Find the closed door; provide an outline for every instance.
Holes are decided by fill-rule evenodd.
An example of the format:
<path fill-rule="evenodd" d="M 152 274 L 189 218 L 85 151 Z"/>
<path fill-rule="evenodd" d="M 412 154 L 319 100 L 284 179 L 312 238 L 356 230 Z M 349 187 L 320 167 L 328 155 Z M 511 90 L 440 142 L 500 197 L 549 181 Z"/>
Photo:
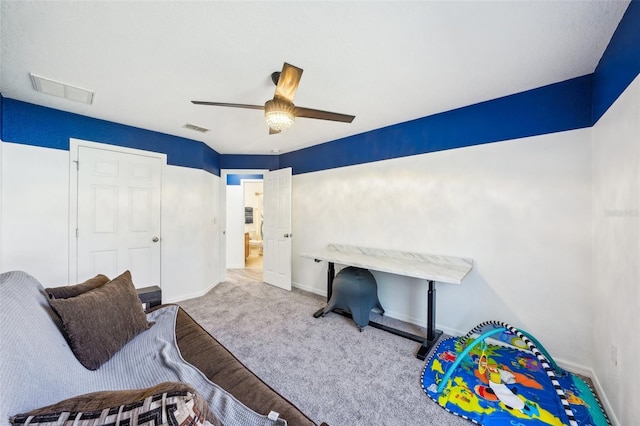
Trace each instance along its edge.
<path fill-rule="evenodd" d="M 263 280 L 267 283 L 291 291 L 291 182 L 292 168 L 286 168 L 263 174 L 263 202 L 264 208 L 263 235 L 263 249 L 264 253 L 263 266 Z"/>
<path fill-rule="evenodd" d="M 136 287 L 160 285 L 160 259 L 161 249 L 160 236 L 161 180 L 162 160 L 156 157 L 126 153 L 81 146 L 78 152 L 78 208 L 76 240 L 77 244 L 77 278 L 79 282 L 100 273 L 112 278 L 129 269 Z"/>

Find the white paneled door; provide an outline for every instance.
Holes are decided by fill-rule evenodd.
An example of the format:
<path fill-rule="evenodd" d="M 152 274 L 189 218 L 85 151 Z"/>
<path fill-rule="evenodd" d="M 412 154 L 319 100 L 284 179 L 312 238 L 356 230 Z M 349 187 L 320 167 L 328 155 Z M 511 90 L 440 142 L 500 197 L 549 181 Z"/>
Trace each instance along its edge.
<path fill-rule="evenodd" d="M 78 146 L 77 235 L 77 278 L 79 282 L 101 273 L 113 279 L 126 270 L 130 270 L 136 287 L 160 285 L 160 246 L 161 178 L 162 160 L 156 157 Z"/>
<path fill-rule="evenodd" d="M 263 273 L 264 282 L 291 291 L 291 184 L 292 168 L 286 168 L 263 174 L 264 193 L 263 200 L 264 209 L 263 232 L 263 248 L 264 252 Z"/>

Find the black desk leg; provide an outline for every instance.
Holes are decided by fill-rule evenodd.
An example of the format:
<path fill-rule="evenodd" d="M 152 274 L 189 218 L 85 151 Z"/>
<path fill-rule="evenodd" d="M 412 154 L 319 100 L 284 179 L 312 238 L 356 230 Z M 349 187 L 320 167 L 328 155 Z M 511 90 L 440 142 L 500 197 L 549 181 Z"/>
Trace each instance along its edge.
<path fill-rule="evenodd" d="M 327 279 L 327 304 L 330 300 L 332 295 L 332 288 L 333 282 L 335 275 L 335 268 L 333 262 L 328 262 Z M 314 318 L 317 318 L 323 315 L 324 308 L 321 308 L 313 314 Z"/>
<path fill-rule="evenodd" d="M 334 263 L 332 262 L 328 262 L 327 279 L 327 302 L 329 302 L 332 296 L 332 289 L 333 283 L 335 276 L 335 272 Z"/>
<path fill-rule="evenodd" d="M 428 311 L 427 334 L 427 340 L 433 340 L 435 336 L 434 334 L 435 320 L 435 301 L 436 293 L 434 281 L 430 280 L 428 282 L 428 296 L 427 300 L 428 304 Z"/>
<path fill-rule="evenodd" d="M 427 302 L 428 306 L 427 333 L 427 337 L 422 344 L 417 353 L 416 357 L 421 360 L 425 360 L 427 355 L 432 347 L 442 334 L 442 331 L 435 329 L 435 324 L 436 310 L 435 301 L 436 293 L 434 281 L 430 280 L 429 279 L 428 284 L 429 285 Z"/>

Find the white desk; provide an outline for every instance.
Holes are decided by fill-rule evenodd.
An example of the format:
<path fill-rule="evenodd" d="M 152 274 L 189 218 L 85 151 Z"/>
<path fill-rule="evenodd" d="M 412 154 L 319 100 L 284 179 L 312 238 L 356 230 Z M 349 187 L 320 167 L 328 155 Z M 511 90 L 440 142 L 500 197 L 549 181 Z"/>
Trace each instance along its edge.
<path fill-rule="evenodd" d="M 369 325 L 395 334 L 422 343 L 417 355 L 419 359 L 424 360 L 430 349 L 443 332 L 435 329 L 435 282 L 454 284 L 461 284 L 463 279 L 472 269 L 473 263 L 472 259 L 390 250 L 369 248 L 347 245 L 329 244 L 325 249 L 309 253 L 301 253 L 300 256 L 313 259 L 317 262 L 328 261 L 327 286 L 327 301 L 331 299 L 333 279 L 335 275 L 334 263 L 428 280 L 429 287 L 427 296 L 428 308 L 427 336 L 418 336 L 370 321 Z M 323 308 L 313 314 L 316 318 L 322 315 Z"/>

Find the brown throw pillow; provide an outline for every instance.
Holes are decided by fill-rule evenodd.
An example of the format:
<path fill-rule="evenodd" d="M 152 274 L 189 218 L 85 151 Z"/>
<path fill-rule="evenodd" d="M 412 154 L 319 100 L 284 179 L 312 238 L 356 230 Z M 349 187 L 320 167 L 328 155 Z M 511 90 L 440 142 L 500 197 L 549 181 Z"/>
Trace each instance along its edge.
<path fill-rule="evenodd" d="M 46 288 L 45 290 L 49 296 L 49 298 L 64 299 L 74 297 L 100 287 L 107 283 L 110 279 L 106 276 L 99 273 L 96 277 L 89 279 L 85 282 L 74 285 L 52 288 Z"/>
<path fill-rule="evenodd" d="M 151 327 L 153 323 L 148 322 L 132 281 L 130 271 L 126 272 L 100 287 L 74 297 L 66 299 L 50 299 L 49 304 L 62 320 L 64 334 L 74 354 L 81 364 L 90 370 L 95 370 L 108 360 L 128 342 L 137 335 Z"/>
<path fill-rule="evenodd" d="M 175 382 L 166 382 L 146 389 L 96 392 L 82 395 L 59 402 L 55 404 L 11 417 L 11 424 L 16 425 L 67 425 L 88 426 L 122 424 L 134 425 L 161 424 L 164 417 L 168 425 L 221 425 L 220 421 L 215 417 L 205 402 L 189 384 Z M 154 418 L 157 422 L 153 423 Z"/>

